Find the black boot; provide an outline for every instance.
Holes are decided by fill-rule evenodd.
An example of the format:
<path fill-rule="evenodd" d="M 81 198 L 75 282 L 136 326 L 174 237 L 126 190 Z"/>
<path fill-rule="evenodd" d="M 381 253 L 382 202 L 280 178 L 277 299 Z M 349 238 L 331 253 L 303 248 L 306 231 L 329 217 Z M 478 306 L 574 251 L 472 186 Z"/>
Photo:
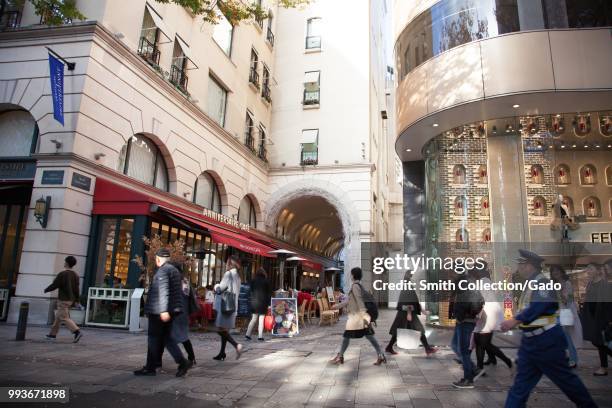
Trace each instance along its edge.
<path fill-rule="evenodd" d="M 177 370 L 176 377 L 184 377 L 187 372 L 187 371 L 193 367 L 193 361 L 189 360 L 183 360 L 179 365 Z"/>

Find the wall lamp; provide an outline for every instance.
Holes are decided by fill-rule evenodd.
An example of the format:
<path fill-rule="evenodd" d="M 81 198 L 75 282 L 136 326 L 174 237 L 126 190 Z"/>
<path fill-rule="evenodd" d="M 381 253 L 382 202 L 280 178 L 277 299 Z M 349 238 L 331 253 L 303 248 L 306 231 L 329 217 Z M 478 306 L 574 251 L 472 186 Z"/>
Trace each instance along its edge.
<path fill-rule="evenodd" d="M 34 215 L 37 222 L 39 222 L 42 228 L 46 228 L 50 206 L 51 200 L 51 195 L 46 197 L 42 197 L 36 201 L 34 211 Z"/>
<path fill-rule="evenodd" d="M 59 141 L 55 139 L 53 139 L 49 141 L 54 144 L 56 148 L 56 150 L 59 150 L 62 146 L 62 142 Z"/>
<path fill-rule="evenodd" d="M 97 161 L 101 158 L 106 156 L 105 153 L 95 153 L 94 156 L 95 160 Z"/>

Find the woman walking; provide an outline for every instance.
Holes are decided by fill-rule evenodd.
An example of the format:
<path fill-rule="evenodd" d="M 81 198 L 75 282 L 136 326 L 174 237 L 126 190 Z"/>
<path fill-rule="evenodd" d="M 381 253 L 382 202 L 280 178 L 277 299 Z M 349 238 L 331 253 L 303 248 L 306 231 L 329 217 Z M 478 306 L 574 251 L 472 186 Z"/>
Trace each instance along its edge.
<path fill-rule="evenodd" d="M 237 255 L 231 255 L 226 264 L 226 271 L 220 283 L 215 286 L 216 297 L 215 298 L 215 309 L 217 312 L 215 323 L 221 340 L 221 348 L 219 354 L 212 359 L 223 361 L 226 357 L 225 349 L 228 342 L 234 346 L 236 350 L 236 359 L 240 358 L 242 350 L 242 345 L 236 342 L 229 333 L 229 330 L 234 328 L 238 309 L 238 298 L 241 282 L 238 270 L 240 267 L 240 262 Z M 231 300 L 235 303 L 233 305 L 224 303 Z"/>
<path fill-rule="evenodd" d="M 481 294 L 485 302 L 481 313 L 477 321 L 474 331 L 474 343 L 476 347 L 477 366 L 477 370 L 483 370 L 484 366 L 491 364 L 496 365 L 498 356 L 509 368 L 512 368 L 512 361 L 495 345 L 492 342 L 494 331 L 499 331 L 501 323 L 504 319 L 504 314 L 502 306 L 497 300 L 494 292 L 490 290 L 480 290 Z M 490 275 L 486 263 L 478 273 L 478 277 L 483 283 L 483 287 L 487 286 L 491 284 Z M 484 361 L 485 351 L 488 356 L 488 361 Z M 484 373 L 485 371 L 477 371 Z"/>
<path fill-rule="evenodd" d="M 419 317 L 422 311 L 418 296 L 414 290 L 403 290 L 400 295 L 395 319 L 390 329 L 389 333 L 392 337 L 385 350 L 388 353 L 394 355 L 399 353 L 392 348 L 397 340 L 397 328 L 416 330 L 421 333 L 420 341 L 424 348 L 427 356 L 437 352 L 437 349 L 429 344 L 425 335 L 425 331 Z M 403 279 L 408 282 L 412 275 L 408 271 Z"/>
<path fill-rule="evenodd" d="M 559 294 L 560 300 L 560 323 L 565 334 L 568 345 L 567 351 L 569 358 L 568 364 L 571 369 L 577 367 L 578 357 L 576 347 L 580 347 L 582 343 L 582 327 L 577 312 L 577 308 L 574 300 L 573 287 L 565 270 L 559 265 L 550 265 L 550 275 L 553 282 L 562 284 L 562 288 Z"/>
<path fill-rule="evenodd" d="M 612 322 L 612 303 L 608 301 L 612 290 L 612 285 L 608 282 L 605 270 L 597 264 L 592 263 L 587 266 L 587 271 L 590 279 L 586 289 L 585 302 L 582 309 L 582 315 L 583 335 L 584 339 L 590 341 L 598 350 L 600 361 L 600 368 L 592 374 L 596 376 L 608 376 L 608 356 L 612 355 L 612 351 L 607 347 L 605 336 L 606 330 L 610 330 L 610 325 Z"/>
<path fill-rule="evenodd" d="M 379 365 L 386 363 L 386 359 L 374 335 L 374 331 L 370 323 L 371 319 L 364 303 L 362 294 L 364 290 L 360 282 L 362 275 L 362 271 L 360 267 L 356 267 L 351 270 L 353 282 L 348 295 L 348 301 L 334 305 L 333 309 L 340 309 L 348 305 L 348 317 L 345 330 L 343 336 L 343 340 L 340 351 L 335 358 L 330 361 L 334 364 L 344 364 L 344 354 L 349 345 L 351 338 L 361 338 L 365 336 L 375 349 L 378 357 L 374 365 Z"/>
<path fill-rule="evenodd" d="M 263 335 L 264 321 L 271 300 L 272 288 L 269 280 L 267 279 L 265 270 L 260 267 L 257 271 L 255 276 L 250 285 L 250 294 L 251 292 L 250 304 L 252 312 L 252 317 L 247 329 L 245 337 L 248 341 L 252 340 L 251 335 L 252 331 L 256 323 L 258 323 L 258 341 L 264 341 Z"/>

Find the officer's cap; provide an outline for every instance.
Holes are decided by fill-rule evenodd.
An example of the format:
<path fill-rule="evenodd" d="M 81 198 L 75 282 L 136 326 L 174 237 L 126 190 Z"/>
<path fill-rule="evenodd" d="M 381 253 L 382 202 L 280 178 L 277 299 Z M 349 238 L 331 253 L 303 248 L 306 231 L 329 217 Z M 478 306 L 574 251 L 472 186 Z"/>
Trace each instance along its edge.
<path fill-rule="evenodd" d="M 165 258 L 167 258 L 171 256 L 170 251 L 166 248 L 160 248 L 156 253 L 155 255 L 158 257 Z"/>
<path fill-rule="evenodd" d="M 521 249 L 519 249 L 519 257 L 516 259 L 517 263 L 529 263 L 539 268 L 544 260 L 545 259 L 533 252 L 527 250 Z"/>

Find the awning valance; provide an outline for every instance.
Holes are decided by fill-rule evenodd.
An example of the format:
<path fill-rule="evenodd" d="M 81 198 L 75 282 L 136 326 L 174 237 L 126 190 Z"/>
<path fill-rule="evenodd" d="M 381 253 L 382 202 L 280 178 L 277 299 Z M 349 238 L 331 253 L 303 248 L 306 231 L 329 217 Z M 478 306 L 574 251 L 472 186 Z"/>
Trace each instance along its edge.
<path fill-rule="evenodd" d="M 155 25 L 168 40 L 169 42 L 173 41 L 171 39 L 171 32 L 166 25 L 163 20 L 161 16 L 147 3 L 146 6 L 147 11 L 148 11 L 152 18 Z"/>
<path fill-rule="evenodd" d="M 199 69 L 193 58 L 191 53 L 190 48 L 187 44 L 181 37 L 177 35 L 176 38 L 178 43 L 181 48 L 186 59 L 188 59 L 194 65 L 195 69 Z"/>

